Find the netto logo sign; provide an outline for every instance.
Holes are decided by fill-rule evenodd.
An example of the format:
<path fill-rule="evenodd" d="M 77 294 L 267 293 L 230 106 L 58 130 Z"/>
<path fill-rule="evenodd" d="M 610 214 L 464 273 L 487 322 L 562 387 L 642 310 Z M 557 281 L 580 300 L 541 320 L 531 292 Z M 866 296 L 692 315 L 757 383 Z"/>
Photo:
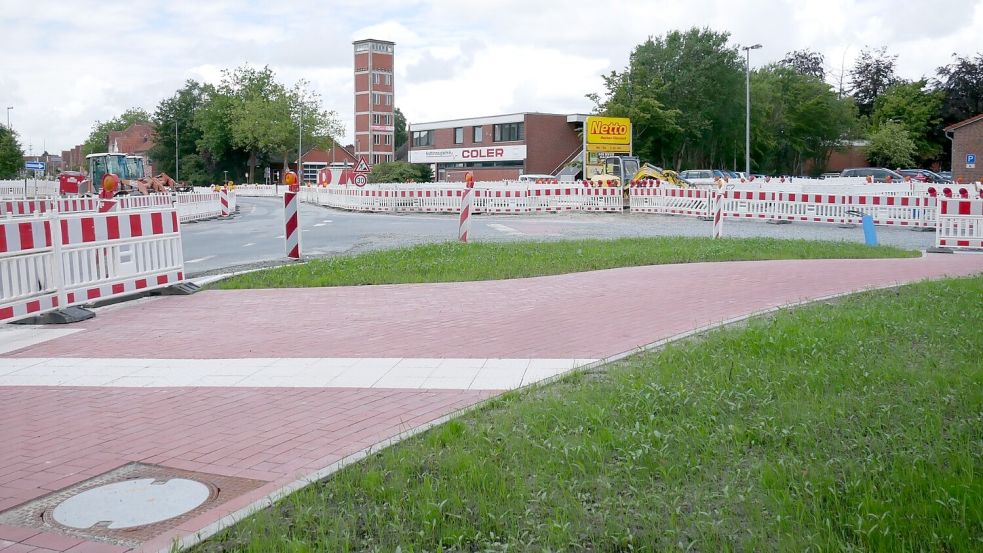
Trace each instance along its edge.
<path fill-rule="evenodd" d="M 631 124 L 630 119 L 626 118 L 596 117 L 589 117 L 587 120 L 587 144 L 619 144 L 628 145 L 631 141 Z"/>

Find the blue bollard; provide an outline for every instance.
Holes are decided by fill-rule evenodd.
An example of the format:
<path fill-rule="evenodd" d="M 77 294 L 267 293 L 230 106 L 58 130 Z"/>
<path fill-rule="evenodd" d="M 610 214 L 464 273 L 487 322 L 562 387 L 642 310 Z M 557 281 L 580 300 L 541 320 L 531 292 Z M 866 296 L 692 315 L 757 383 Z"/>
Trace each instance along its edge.
<path fill-rule="evenodd" d="M 878 242 L 876 234 L 876 229 L 871 215 L 862 215 L 862 223 L 866 246 L 877 246 Z"/>

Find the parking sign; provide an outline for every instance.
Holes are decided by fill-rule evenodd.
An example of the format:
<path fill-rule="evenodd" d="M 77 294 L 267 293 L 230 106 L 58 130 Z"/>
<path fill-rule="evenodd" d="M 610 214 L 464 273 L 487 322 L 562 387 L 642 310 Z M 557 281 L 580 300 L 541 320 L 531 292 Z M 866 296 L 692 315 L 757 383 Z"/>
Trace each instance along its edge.
<path fill-rule="evenodd" d="M 971 153 L 970 153 L 966 155 L 966 168 L 973 169 L 975 168 L 976 159 L 976 155 Z"/>

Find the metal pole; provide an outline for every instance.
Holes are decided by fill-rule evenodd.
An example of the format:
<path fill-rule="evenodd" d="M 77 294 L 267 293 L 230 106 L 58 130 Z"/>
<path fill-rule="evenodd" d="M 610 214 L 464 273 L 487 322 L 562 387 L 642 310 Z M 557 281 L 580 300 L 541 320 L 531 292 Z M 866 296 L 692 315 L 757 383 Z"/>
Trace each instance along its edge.
<path fill-rule="evenodd" d="M 750 70 L 749 66 L 750 50 L 748 47 L 746 50 L 746 131 L 745 152 L 746 156 L 745 171 L 745 179 L 750 175 L 750 79 Z"/>
<path fill-rule="evenodd" d="M 301 103 L 299 107 L 298 126 L 299 126 L 298 135 L 298 160 L 297 164 L 298 172 L 298 183 L 303 183 L 302 153 L 302 111 L 303 107 L 301 98 Z"/>
<path fill-rule="evenodd" d="M 745 166 L 745 177 L 750 177 L 750 50 L 762 48 L 762 44 L 756 44 L 742 48 L 746 53 L 746 115 Z"/>
<path fill-rule="evenodd" d="M 176 119 L 175 122 L 175 179 L 174 177 L 175 182 L 179 182 L 179 154 L 178 131 L 178 124 Z"/>
<path fill-rule="evenodd" d="M 9 114 L 10 110 L 14 109 L 13 106 L 6 107 L 7 122 L 7 126 L 8 130 L 11 130 L 10 120 L 10 116 Z"/>

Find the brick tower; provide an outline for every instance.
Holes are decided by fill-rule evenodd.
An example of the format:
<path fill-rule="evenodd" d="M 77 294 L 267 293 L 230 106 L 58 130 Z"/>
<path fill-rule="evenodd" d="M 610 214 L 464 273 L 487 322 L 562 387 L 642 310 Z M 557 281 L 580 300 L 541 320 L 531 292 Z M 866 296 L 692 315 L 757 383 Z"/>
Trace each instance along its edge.
<path fill-rule="evenodd" d="M 394 157 L 394 77 L 393 72 L 394 42 L 371 39 L 354 41 L 355 149 L 355 157 L 363 157 L 369 165 L 392 161 Z"/>

